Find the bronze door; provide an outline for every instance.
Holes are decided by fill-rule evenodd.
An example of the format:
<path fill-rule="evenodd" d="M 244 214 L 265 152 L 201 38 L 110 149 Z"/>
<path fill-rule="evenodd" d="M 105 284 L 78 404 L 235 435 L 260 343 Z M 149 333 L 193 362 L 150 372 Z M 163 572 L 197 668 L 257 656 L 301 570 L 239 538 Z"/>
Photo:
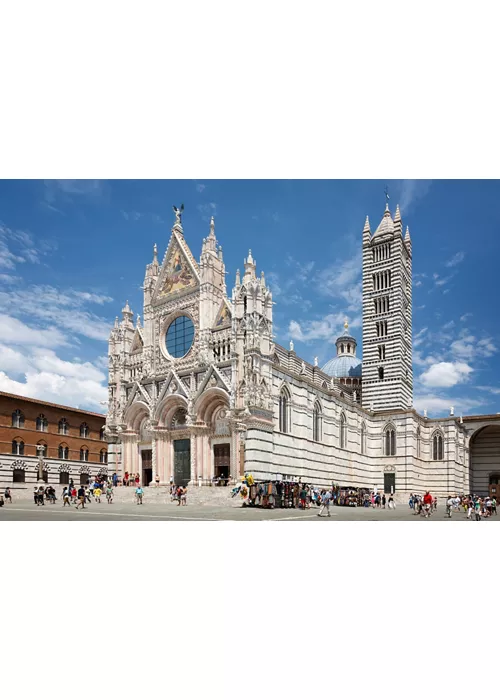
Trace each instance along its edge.
<path fill-rule="evenodd" d="M 190 439 L 183 439 L 181 440 L 174 440 L 174 483 L 178 486 L 187 486 L 187 485 L 191 478 L 190 442 Z"/>

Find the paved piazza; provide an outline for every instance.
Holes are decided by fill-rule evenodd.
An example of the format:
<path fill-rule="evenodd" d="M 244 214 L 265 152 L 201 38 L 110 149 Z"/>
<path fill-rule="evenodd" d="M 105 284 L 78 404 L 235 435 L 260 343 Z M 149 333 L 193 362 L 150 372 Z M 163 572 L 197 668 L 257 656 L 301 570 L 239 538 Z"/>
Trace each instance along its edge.
<path fill-rule="evenodd" d="M 303 521 L 323 523 L 341 521 L 407 521 L 412 522 L 449 521 L 443 504 L 429 519 L 414 515 L 408 506 L 398 506 L 395 510 L 364 508 L 331 507 L 331 517 L 317 517 L 318 508 L 303 511 L 296 509 L 276 509 L 244 508 L 239 505 L 231 506 L 212 506 L 196 505 L 180 507 L 175 504 L 148 504 L 147 499 L 142 506 L 126 503 L 106 504 L 91 503 L 84 510 L 53 505 L 36 506 L 28 501 L 5 505 L 0 510 L 0 521 L 108 521 L 144 520 L 183 521 L 263 521 L 294 522 Z M 453 513 L 452 521 L 468 522 L 465 515 L 462 511 Z M 495 516 L 486 520 L 498 520 Z"/>

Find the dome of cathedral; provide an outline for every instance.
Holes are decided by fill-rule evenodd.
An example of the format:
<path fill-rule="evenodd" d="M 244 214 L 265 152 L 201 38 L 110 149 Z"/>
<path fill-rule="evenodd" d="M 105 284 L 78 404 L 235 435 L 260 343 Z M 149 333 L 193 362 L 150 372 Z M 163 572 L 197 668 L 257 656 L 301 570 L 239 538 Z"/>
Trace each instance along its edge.
<path fill-rule="evenodd" d="M 343 377 L 362 377 L 362 361 L 355 356 L 351 355 L 336 356 L 330 360 L 322 367 L 322 371 L 329 375 L 329 376 L 342 378 Z"/>
<path fill-rule="evenodd" d="M 336 340 L 337 356 L 331 359 L 322 367 L 322 371 L 330 376 L 340 378 L 356 377 L 361 379 L 362 373 L 362 361 L 356 357 L 356 340 L 348 331 L 348 324 L 346 320 L 344 327 L 344 331 Z"/>

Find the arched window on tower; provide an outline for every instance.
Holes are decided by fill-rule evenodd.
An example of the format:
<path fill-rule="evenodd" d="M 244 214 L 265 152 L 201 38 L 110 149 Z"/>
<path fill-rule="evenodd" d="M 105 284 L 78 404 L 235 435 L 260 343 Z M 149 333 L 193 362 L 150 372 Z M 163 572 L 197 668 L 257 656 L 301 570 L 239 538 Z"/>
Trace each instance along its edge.
<path fill-rule="evenodd" d="M 59 421 L 58 426 L 59 434 L 66 435 L 68 435 L 69 429 L 67 419 L 63 418 Z"/>
<path fill-rule="evenodd" d="M 313 440 L 317 442 L 321 442 L 322 438 L 322 413 L 320 404 L 317 401 L 314 406 L 313 415 Z"/>
<path fill-rule="evenodd" d="M 360 446 L 361 454 L 366 454 L 366 425 L 364 421 L 361 426 L 361 433 Z"/>
<path fill-rule="evenodd" d="M 393 426 L 390 426 L 386 428 L 384 436 L 384 444 L 385 448 L 384 450 L 385 456 L 394 456 L 396 453 L 396 432 Z"/>
<path fill-rule="evenodd" d="M 340 419 L 340 447 L 344 449 L 347 447 L 347 423 L 346 418 L 344 413 L 342 413 Z"/>
<path fill-rule="evenodd" d="M 83 445 L 80 449 L 80 460 L 84 462 L 88 462 L 89 460 L 89 451 L 88 447 L 84 446 Z"/>
<path fill-rule="evenodd" d="M 432 441 L 433 455 L 433 461 L 439 461 L 443 460 L 444 456 L 444 442 L 442 432 L 438 431 L 434 433 Z"/>
<path fill-rule="evenodd" d="M 89 437 L 89 428 L 87 424 L 86 423 L 82 423 L 80 427 L 80 437 L 87 438 Z"/>
<path fill-rule="evenodd" d="M 284 433 L 290 433 L 290 395 L 287 388 L 284 386 L 280 393 L 279 402 L 279 430 Z"/>

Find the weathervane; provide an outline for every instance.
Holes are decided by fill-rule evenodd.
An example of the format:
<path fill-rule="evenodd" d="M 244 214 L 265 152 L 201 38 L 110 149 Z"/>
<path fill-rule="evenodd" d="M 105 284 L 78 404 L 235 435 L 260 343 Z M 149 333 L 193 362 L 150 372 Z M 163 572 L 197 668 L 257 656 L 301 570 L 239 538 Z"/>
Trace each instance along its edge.
<path fill-rule="evenodd" d="M 184 209 L 184 204 L 181 204 L 181 205 L 180 209 L 173 205 L 173 210 L 175 214 L 176 217 L 175 224 L 181 224 L 181 221 L 182 213 Z"/>
<path fill-rule="evenodd" d="M 384 191 L 386 199 L 386 203 L 390 199 L 388 191 L 388 189 L 387 184 Z"/>

